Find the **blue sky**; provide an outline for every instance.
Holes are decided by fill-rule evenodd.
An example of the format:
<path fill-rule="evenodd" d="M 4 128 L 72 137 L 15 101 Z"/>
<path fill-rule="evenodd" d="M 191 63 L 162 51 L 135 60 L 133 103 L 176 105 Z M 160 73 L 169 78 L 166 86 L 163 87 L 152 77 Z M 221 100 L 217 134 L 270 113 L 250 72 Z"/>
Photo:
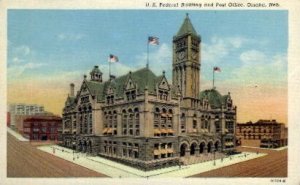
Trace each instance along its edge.
<path fill-rule="evenodd" d="M 146 62 L 147 35 L 156 36 L 160 39 L 160 46 L 150 46 L 150 67 L 156 74 L 160 74 L 164 69 L 169 79 L 171 77 L 172 39 L 179 29 L 187 12 L 198 34 L 202 37 L 201 90 L 211 87 L 212 67 L 219 66 L 223 71 L 216 76 L 216 86 L 225 91 L 246 86 L 260 84 L 267 86 L 286 88 L 287 78 L 288 19 L 288 11 L 194 11 L 122 10 L 8 10 L 8 82 L 11 87 L 15 84 L 25 83 L 35 80 L 37 84 L 48 83 L 50 87 L 58 89 L 63 88 L 67 89 L 69 83 L 74 82 L 80 83 L 83 73 L 87 74 L 94 65 L 99 65 L 106 79 L 108 75 L 107 57 L 110 53 L 119 56 L 120 62 L 112 66 L 113 75 L 120 75 L 145 66 Z"/>

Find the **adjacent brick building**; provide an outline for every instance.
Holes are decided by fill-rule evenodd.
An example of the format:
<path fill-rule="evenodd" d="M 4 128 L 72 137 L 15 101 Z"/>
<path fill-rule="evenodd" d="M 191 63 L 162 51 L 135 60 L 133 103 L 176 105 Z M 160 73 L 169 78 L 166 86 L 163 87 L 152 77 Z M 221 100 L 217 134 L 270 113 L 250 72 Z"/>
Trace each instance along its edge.
<path fill-rule="evenodd" d="M 10 127 L 11 119 L 10 112 L 7 112 L 7 127 Z"/>
<path fill-rule="evenodd" d="M 62 118 L 57 116 L 49 115 L 37 115 L 25 119 L 23 125 L 23 136 L 31 140 L 58 140 L 59 134 L 59 128 L 61 128 L 62 120 Z"/>
<path fill-rule="evenodd" d="M 287 144 L 288 139 L 287 129 L 283 123 L 279 123 L 275 120 L 260 120 L 254 123 L 250 122 L 244 123 L 238 123 L 236 129 L 236 135 L 238 139 L 241 143 L 243 145 L 257 145 L 261 147 L 270 148 L 274 148 L 284 146 L 288 145 Z"/>

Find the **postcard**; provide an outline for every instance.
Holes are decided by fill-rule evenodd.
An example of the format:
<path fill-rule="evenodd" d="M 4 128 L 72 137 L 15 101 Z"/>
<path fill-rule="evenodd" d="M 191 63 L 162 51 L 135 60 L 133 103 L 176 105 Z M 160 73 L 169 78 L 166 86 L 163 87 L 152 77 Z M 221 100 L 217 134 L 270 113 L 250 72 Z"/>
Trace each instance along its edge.
<path fill-rule="evenodd" d="M 2 115 L 1 138 L 1 176 L 3 184 L 40 184 L 44 183 L 73 184 L 135 184 L 154 183 L 197 184 L 201 183 L 214 184 L 299 184 L 299 134 L 298 119 L 299 95 L 297 53 L 299 46 L 299 29 L 297 13 L 299 2 L 259 1 L 248 2 L 244 1 L 150 1 L 144 0 L 139 2 L 123 1 L 76 1 L 72 2 L 60 1 L 49 2 L 41 1 L 22 2 L 18 1 L 2 1 L 3 32 L 1 36 L 3 52 L 1 66 L 1 111 Z"/>

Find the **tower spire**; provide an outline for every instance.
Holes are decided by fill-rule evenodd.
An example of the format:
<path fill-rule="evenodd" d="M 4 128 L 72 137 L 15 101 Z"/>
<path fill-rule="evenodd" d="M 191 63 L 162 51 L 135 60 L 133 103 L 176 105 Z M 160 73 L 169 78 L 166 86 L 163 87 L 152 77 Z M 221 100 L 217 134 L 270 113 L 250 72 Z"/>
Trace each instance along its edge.
<path fill-rule="evenodd" d="M 182 92 L 182 97 L 184 98 L 188 106 L 192 98 L 197 98 L 199 93 L 200 88 L 200 44 L 201 40 L 200 35 L 198 35 L 192 24 L 187 12 L 184 20 L 177 34 L 173 38 L 173 80 L 172 84 L 178 85 Z"/>
<path fill-rule="evenodd" d="M 192 34 L 196 36 L 198 35 L 192 24 L 188 13 L 186 13 L 186 16 L 183 23 L 180 28 L 176 36 L 184 35 L 185 34 Z"/>

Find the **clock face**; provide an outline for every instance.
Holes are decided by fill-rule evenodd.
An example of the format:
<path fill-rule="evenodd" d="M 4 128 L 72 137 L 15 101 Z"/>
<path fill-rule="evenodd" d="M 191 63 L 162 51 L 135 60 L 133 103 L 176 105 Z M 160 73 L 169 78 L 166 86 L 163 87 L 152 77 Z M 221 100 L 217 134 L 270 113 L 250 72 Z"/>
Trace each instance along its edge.
<path fill-rule="evenodd" d="M 186 55 L 185 52 L 186 51 L 182 51 L 178 53 L 177 56 L 179 60 L 180 60 L 184 59 Z"/>

